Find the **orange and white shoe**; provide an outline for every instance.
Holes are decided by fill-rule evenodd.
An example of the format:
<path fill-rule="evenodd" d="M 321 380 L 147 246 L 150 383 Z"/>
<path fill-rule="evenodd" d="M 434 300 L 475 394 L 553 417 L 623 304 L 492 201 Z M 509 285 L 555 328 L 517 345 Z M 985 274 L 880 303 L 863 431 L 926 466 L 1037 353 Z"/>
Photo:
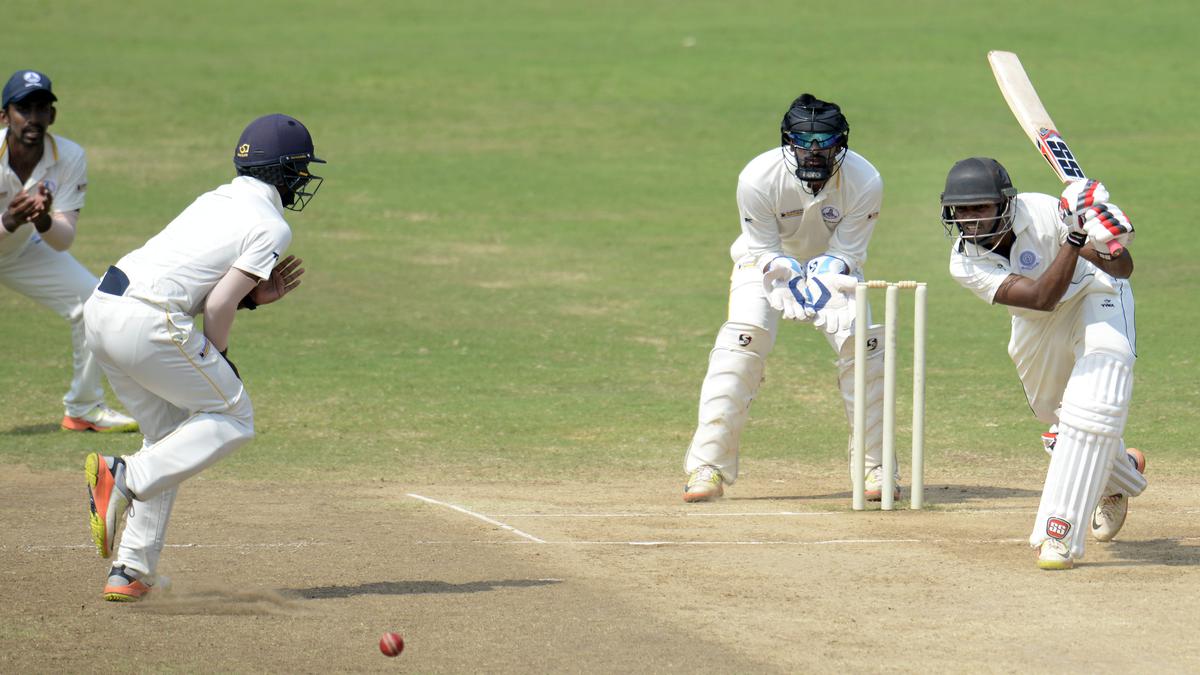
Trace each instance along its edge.
<path fill-rule="evenodd" d="M 123 565 L 116 565 L 111 568 L 103 593 L 105 600 L 116 602 L 134 602 L 143 598 L 151 590 L 152 585 L 144 582 L 138 578 Z"/>
<path fill-rule="evenodd" d="M 723 476 L 718 468 L 708 465 L 704 465 L 692 471 L 686 484 L 683 498 L 685 502 L 695 502 L 710 501 L 723 496 Z"/>
<path fill-rule="evenodd" d="M 72 431 L 92 431 L 106 433 L 133 432 L 139 431 L 139 425 L 134 419 L 101 403 L 82 416 L 76 417 L 64 414 L 61 424 L 61 429 Z"/>
<path fill-rule="evenodd" d="M 1091 531 L 1095 540 L 1103 542 L 1111 541 L 1119 533 L 1127 517 L 1130 498 L 1123 492 L 1102 497 L 1094 512 L 1091 525 Z M 1146 463 L 1145 454 L 1135 448 L 1126 448 L 1126 458 L 1138 472 L 1144 474 Z"/>
<path fill-rule="evenodd" d="M 106 457 L 94 452 L 88 454 L 85 463 L 85 471 L 88 483 L 88 492 L 90 504 L 90 529 L 99 554 L 103 558 L 110 557 L 118 529 L 129 503 L 129 499 L 124 492 L 124 461 L 118 457 Z"/>
<path fill-rule="evenodd" d="M 867 501 L 874 502 L 878 502 L 882 501 L 882 496 L 883 482 L 882 475 L 883 467 L 880 465 L 869 469 L 865 477 L 865 497 Z M 898 501 L 901 497 L 901 489 L 897 478 L 894 487 L 893 499 Z"/>

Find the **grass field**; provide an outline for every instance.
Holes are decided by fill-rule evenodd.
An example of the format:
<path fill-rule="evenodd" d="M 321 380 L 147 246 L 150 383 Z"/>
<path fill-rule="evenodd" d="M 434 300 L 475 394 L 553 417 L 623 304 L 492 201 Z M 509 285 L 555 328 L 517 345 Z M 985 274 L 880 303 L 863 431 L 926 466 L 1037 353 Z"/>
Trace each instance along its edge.
<path fill-rule="evenodd" d="M 248 120 L 271 111 L 296 115 L 312 130 L 327 182 L 305 212 L 291 217 L 295 252 L 309 270 L 300 291 L 278 306 L 238 317 L 230 347 L 255 402 L 259 438 L 204 475 L 234 485 L 262 480 L 309 484 L 317 480 L 523 486 L 561 482 L 672 485 L 656 498 L 675 501 L 708 351 L 725 310 L 730 243 L 739 231 L 732 189 L 746 161 L 778 142 L 778 121 L 792 99 L 805 90 L 841 103 L 852 125 L 851 142 L 885 177 L 885 200 L 867 268 L 870 278 L 916 278 L 930 283 L 927 451 L 930 482 L 955 482 L 960 464 L 970 473 L 1039 461 L 1038 432 L 1006 354 L 1008 316 L 957 287 L 946 273 L 948 245 L 938 218 L 938 197 L 949 165 L 971 154 L 1000 158 L 1021 190 L 1057 193 L 1056 180 L 1022 135 L 994 84 L 984 56 L 990 48 L 1016 51 L 1087 172 L 1103 180 L 1136 225 L 1139 362 L 1127 439 L 1154 452 L 1155 471 L 1185 477 L 1195 470 L 1199 384 L 1193 347 L 1197 249 L 1189 212 L 1197 142 L 1196 12 L 1191 2 L 1119 3 L 847 2 L 817 7 L 785 2 L 430 2 L 270 2 L 26 4 L 9 8 L 3 72 L 33 66 L 52 76 L 59 99 L 56 131 L 81 143 L 89 153 L 90 189 L 73 254 L 96 274 L 156 232 L 196 196 L 230 177 L 232 145 Z M 54 315 L 6 289 L 0 292 L 0 337 L 8 356 L 0 365 L 0 461 L 38 472 L 78 472 L 84 451 L 134 451 L 137 441 L 59 433 L 60 399 L 70 379 L 68 330 Z M 826 468 L 844 453 L 846 432 L 829 351 L 812 329 L 787 326 L 781 336 L 743 441 L 742 467 Z"/>

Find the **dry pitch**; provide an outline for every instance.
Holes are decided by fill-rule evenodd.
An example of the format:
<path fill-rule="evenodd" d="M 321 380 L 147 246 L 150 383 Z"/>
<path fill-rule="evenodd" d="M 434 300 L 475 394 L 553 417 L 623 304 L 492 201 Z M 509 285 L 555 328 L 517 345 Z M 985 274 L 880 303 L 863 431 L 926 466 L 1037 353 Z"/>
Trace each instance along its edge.
<path fill-rule="evenodd" d="M 104 603 L 99 593 L 106 568 L 87 538 L 83 474 L 8 472 L 0 481 L 0 518 L 6 530 L 0 556 L 7 596 L 0 625 L 0 672 L 160 671 L 299 672 L 402 670 L 413 672 L 971 672 L 1058 671 L 1162 672 L 1200 669 L 1195 600 L 1200 594 L 1200 497 L 1179 474 L 1151 475 L 1150 490 L 1136 501 L 1119 542 L 1090 544 L 1085 564 L 1070 572 L 1039 572 L 1024 541 L 1036 507 L 1042 465 L 1032 461 L 1022 466 L 980 466 L 951 483 L 931 475 L 926 512 L 851 513 L 839 466 L 803 475 L 785 466 L 756 462 L 722 501 L 688 507 L 678 499 L 681 478 L 658 475 L 597 490 L 597 483 L 426 485 L 378 482 L 361 486 L 193 480 L 180 493 L 162 566 L 173 588 L 136 606 Z M 376 642 L 385 629 L 404 633 L 407 650 L 395 660 L 380 655 Z"/>

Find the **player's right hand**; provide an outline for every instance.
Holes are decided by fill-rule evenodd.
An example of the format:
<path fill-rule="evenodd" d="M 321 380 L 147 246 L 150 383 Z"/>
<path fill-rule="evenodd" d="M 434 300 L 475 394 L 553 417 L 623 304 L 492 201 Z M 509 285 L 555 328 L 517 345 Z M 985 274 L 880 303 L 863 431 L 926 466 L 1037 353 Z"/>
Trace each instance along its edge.
<path fill-rule="evenodd" d="M 1123 246 L 1133 239 L 1134 233 L 1134 228 L 1128 217 L 1119 207 L 1109 202 L 1105 202 L 1094 205 L 1079 215 L 1080 226 L 1086 233 L 1093 246 L 1102 257 L 1109 258 L 1108 242 L 1115 239 Z"/>
<path fill-rule="evenodd" d="M 777 256 L 768 262 L 763 268 L 763 286 L 768 302 L 772 308 L 782 311 L 782 318 L 803 321 L 810 319 L 810 314 L 805 310 L 802 289 L 805 279 L 804 268 L 796 259 L 785 256 Z"/>

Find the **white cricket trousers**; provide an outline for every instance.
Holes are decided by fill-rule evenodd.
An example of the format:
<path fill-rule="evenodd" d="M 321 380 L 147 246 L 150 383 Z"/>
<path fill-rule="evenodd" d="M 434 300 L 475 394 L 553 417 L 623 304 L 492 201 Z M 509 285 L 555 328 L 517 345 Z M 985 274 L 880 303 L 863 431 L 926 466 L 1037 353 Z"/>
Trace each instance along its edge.
<path fill-rule="evenodd" d="M 254 435 L 252 406 L 247 392 L 230 366 L 194 324 L 192 316 L 136 298 L 112 295 L 97 289 L 84 306 L 87 338 L 116 395 L 139 424 L 144 435 L 143 448 L 126 458 L 126 484 L 135 497 L 131 505 L 115 564 L 122 564 L 144 576 L 154 575 L 164 542 L 165 532 L 178 485 L 250 440 Z"/>
<path fill-rule="evenodd" d="M 73 356 L 73 374 L 70 388 L 63 399 L 66 415 L 81 417 L 102 402 L 104 394 L 100 370 L 85 342 L 83 306 L 99 281 L 66 251 L 56 251 L 35 235 L 22 247 L 0 258 L 0 283 L 53 311 L 71 325 Z"/>

